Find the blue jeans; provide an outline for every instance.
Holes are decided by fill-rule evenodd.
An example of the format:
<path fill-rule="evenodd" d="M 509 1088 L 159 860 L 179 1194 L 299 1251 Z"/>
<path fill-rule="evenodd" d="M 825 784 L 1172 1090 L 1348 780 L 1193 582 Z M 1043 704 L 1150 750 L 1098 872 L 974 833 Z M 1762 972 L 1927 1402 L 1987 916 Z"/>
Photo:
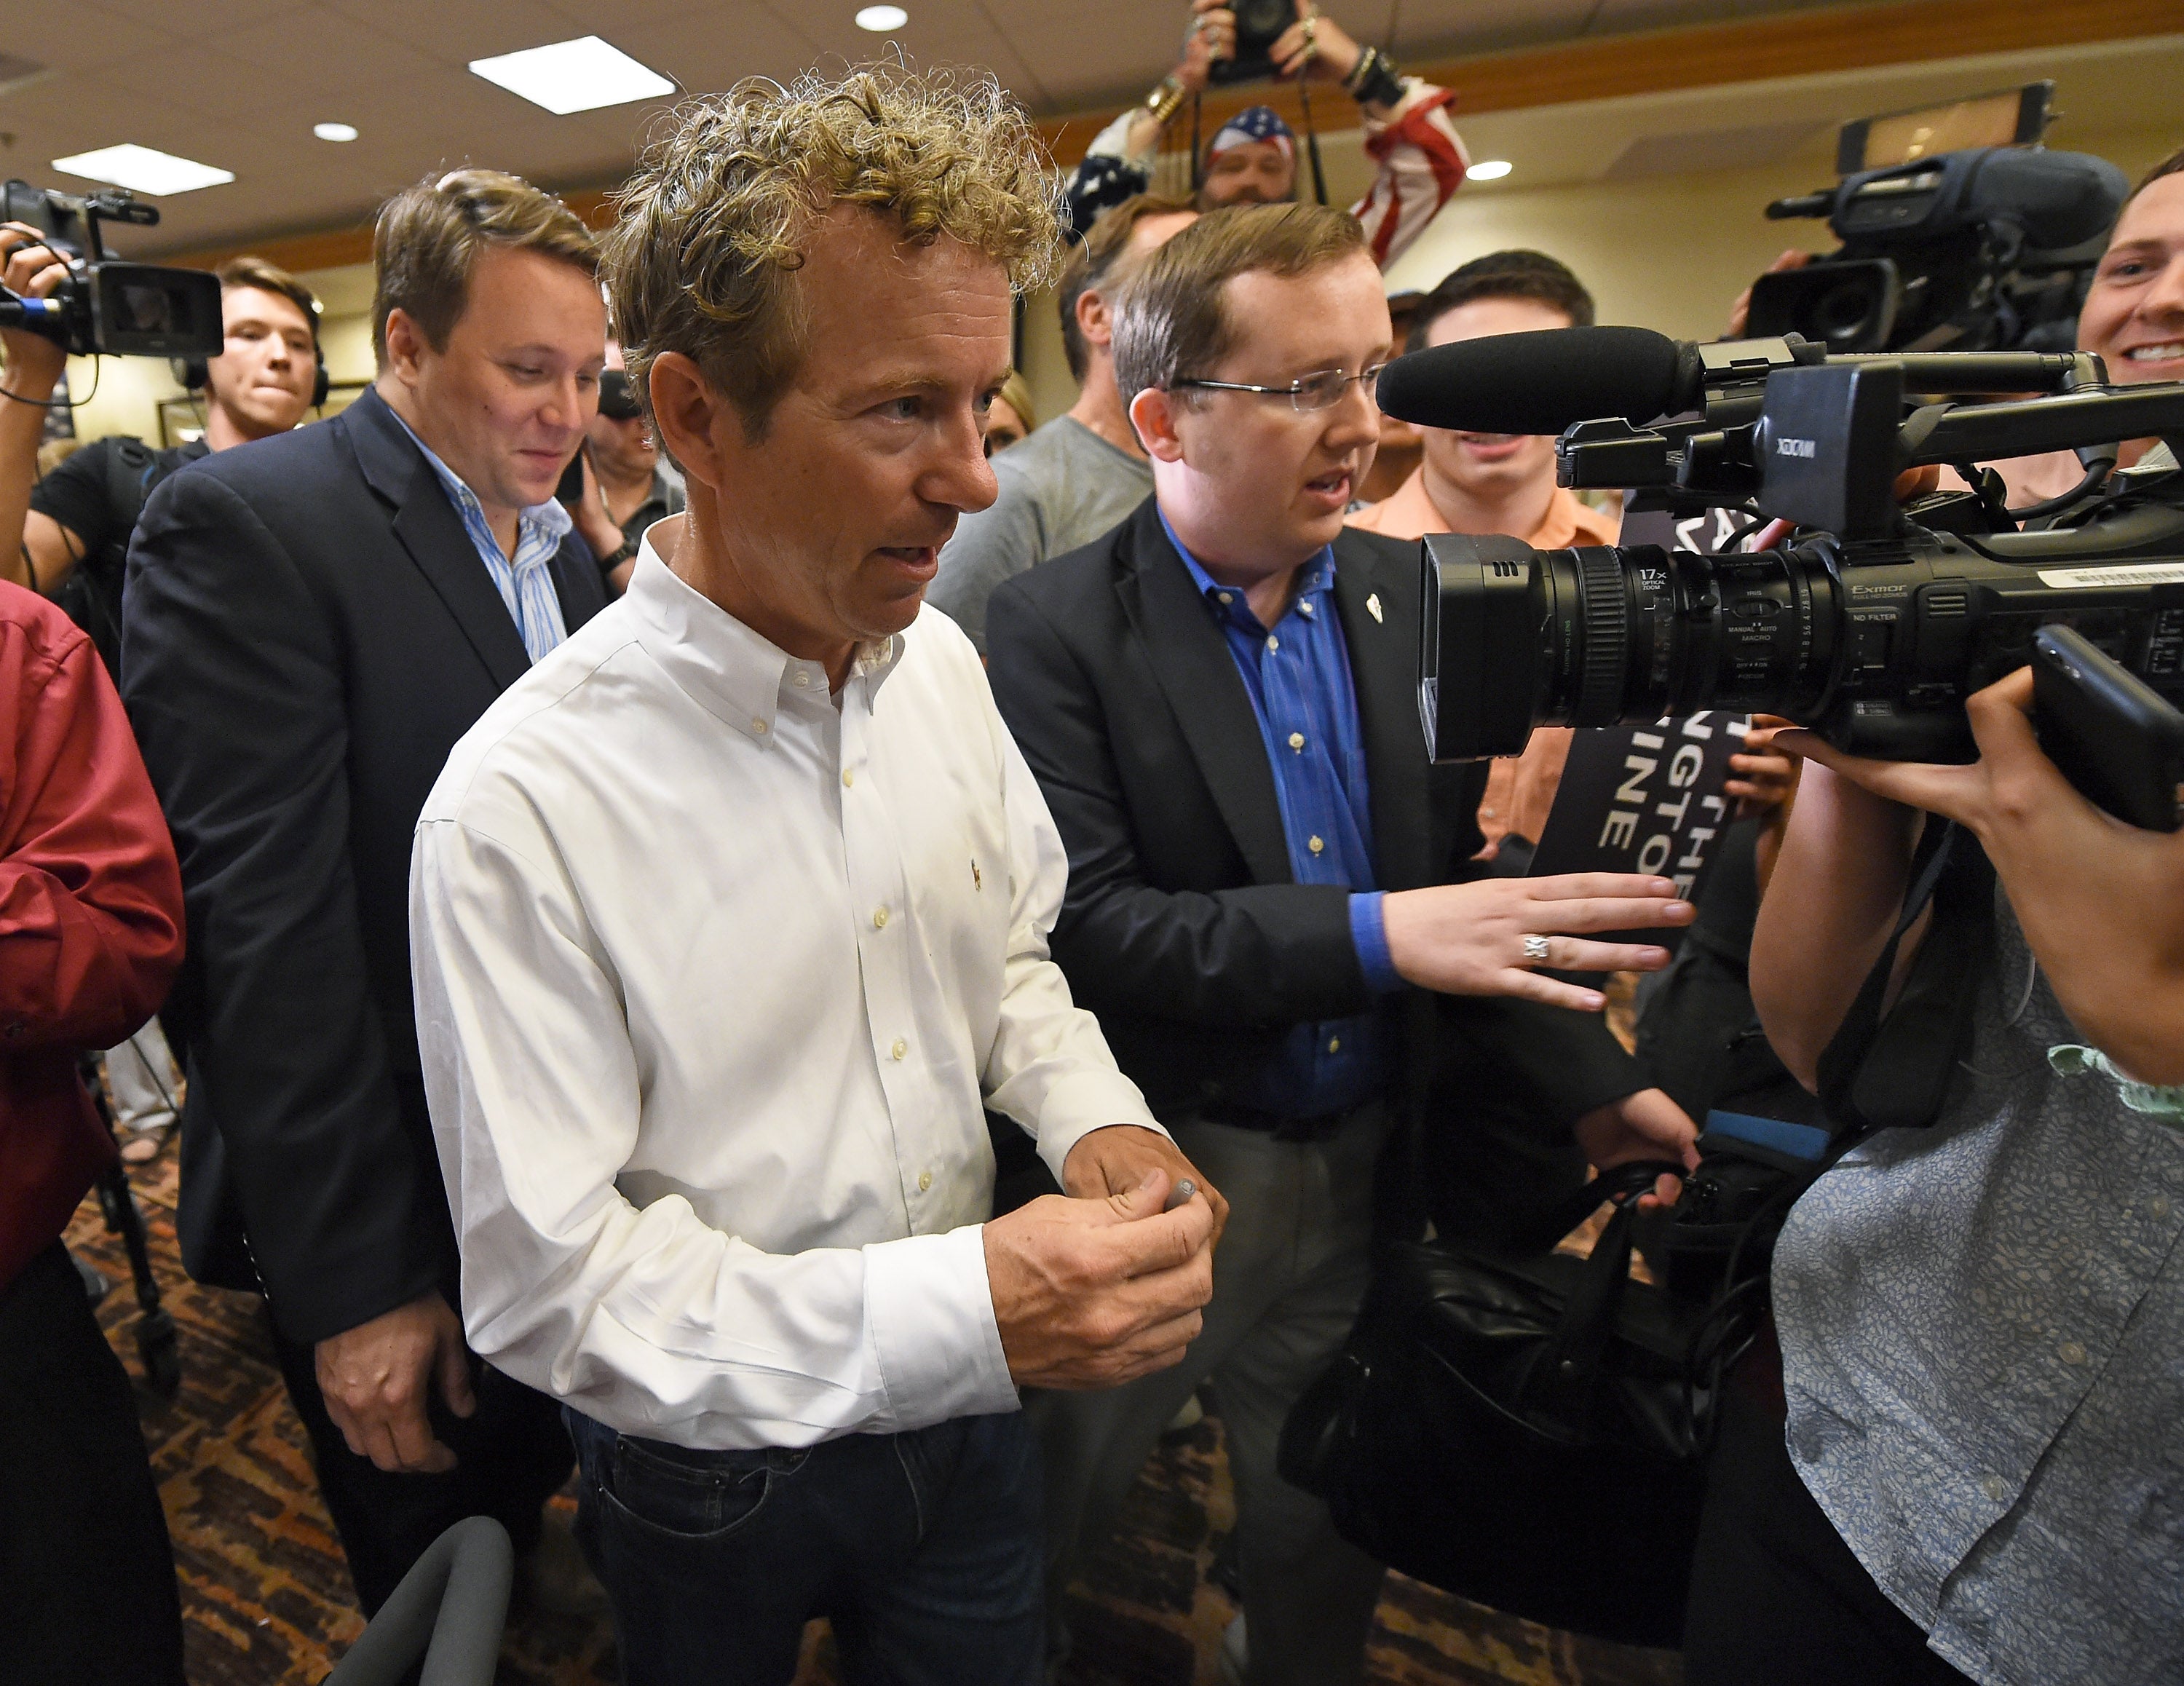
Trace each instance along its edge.
<path fill-rule="evenodd" d="M 582 1472 L 577 1537 L 614 1605 L 624 1686 L 787 1686 L 794 1676 L 803 1627 L 814 1616 L 829 1618 L 850 1686 L 1039 1686 L 1044 1661 L 1040 1468 L 1034 1443 L 1019 1413 L 966 1418 L 895 1435 L 850 1435 L 803 1450 L 703 1451 L 621 1435 L 571 1409 L 565 1413 Z"/>

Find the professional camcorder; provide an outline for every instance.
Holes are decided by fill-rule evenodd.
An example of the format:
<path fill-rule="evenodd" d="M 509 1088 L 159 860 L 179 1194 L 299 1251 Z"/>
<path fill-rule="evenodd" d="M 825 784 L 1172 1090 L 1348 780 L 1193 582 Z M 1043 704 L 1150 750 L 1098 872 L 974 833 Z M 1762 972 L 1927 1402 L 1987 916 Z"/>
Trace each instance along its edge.
<path fill-rule="evenodd" d="M 209 359 L 224 349 L 220 287 L 216 276 L 206 272 L 122 261 L 104 248 L 98 231 L 102 220 L 150 226 L 159 222 L 159 210 L 117 189 L 77 199 L 11 179 L 0 186 L 0 221 L 18 221 L 40 231 L 50 248 L 67 261 L 71 274 L 47 299 L 20 298 L 0 288 L 0 326 L 24 327 L 61 343 L 70 355 L 136 355 Z"/>
<path fill-rule="evenodd" d="M 1513 538 L 1432 536 L 1425 539 L 1422 708 L 1431 754 L 1444 761 L 1519 754 L 1535 725 L 1607 726 L 1716 709 L 1789 715 L 1849 752 L 1892 760 L 1968 760 L 1975 754 L 1963 699 L 2030 659 L 2041 627 L 2064 622 L 2116 661 L 2158 713 L 2184 698 L 2184 474 L 2165 468 L 2113 473 L 2118 442 L 2153 436 L 2184 441 L 2184 382 L 2111 387 L 2096 356 L 2016 352 L 1836 358 L 1794 336 L 1696 347 L 1638 329 L 1598 327 L 1502 336 L 1438 347 L 1390 363 L 1378 387 L 1386 413 L 1428 426 L 1501 432 L 1559 432 L 1557 478 L 1563 486 L 1631 487 L 1630 506 L 1690 515 L 1721 508 L 1797 524 L 1792 543 L 1765 553 L 1708 554 L 1646 545 L 1537 551 Z M 1979 462 L 2074 448 L 2087 471 L 2074 492 L 2026 509 L 2003 508 L 2000 481 Z M 1904 469 L 1955 465 L 1977 490 L 1930 493 L 1902 506 L 1894 488 Z M 2029 392 L 2038 396 L 1978 405 L 1930 396 Z"/>
<path fill-rule="evenodd" d="M 1839 135 L 1838 186 L 1769 204 L 1769 219 L 1825 218 L 1841 248 L 1807 266 L 1759 277 L 1751 296 L 1747 331 L 1765 337 L 1796 332 L 1836 352 L 2069 348 L 2085 287 L 2129 190 L 2123 173 L 2104 159 L 2037 147 L 2053 86 L 2045 82 L 1942 106 L 1858 120 Z"/>

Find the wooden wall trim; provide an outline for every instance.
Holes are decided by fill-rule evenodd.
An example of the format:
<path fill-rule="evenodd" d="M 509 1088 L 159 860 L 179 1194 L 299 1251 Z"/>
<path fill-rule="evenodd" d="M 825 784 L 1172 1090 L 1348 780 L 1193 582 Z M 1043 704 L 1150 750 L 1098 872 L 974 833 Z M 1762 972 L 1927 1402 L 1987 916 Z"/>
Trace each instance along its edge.
<path fill-rule="evenodd" d="M 1458 116 L 1875 67 L 2170 34 L 2184 25 L 2176 0 L 1889 0 L 1889 3 L 1847 5 L 1731 23 L 1667 29 L 1415 64 L 1407 68 L 1456 92 Z M 298 272 L 369 261 L 372 231 L 366 223 L 198 250 L 162 261 L 206 269 L 246 249 Z M 1295 86 L 1215 90 L 1203 102 L 1202 129 L 1208 136 L 1233 114 L 1254 103 L 1271 103 L 1293 124 L 1301 123 L 1301 108 Z M 1090 141 L 1123 108 L 1112 107 L 1043 118 L 1038 125 L 1060 165 L 1073 168 Z M 1330 84 L 1315 86 L 1316 116 L 1328 132 L 1353 126 L 1349 97 Z M 593 226 L 604 226 L 609 188 L 564 193 L 564 199 Z M 1188 125 L 1179 122 L 1171 131 L 1187 145 Z"/>

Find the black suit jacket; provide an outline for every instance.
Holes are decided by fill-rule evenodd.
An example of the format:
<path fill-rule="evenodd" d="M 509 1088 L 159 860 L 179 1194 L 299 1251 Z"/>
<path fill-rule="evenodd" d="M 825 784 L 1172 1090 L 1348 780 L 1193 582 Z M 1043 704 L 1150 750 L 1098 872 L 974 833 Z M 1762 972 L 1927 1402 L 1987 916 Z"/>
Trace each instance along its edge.
<path fill-rule="evenodd" d="M 385 402 L 370 392 L 333 420 L 215 454 L 164 482 L 148 502 L 131 548 L 124 615 L 123 693 L 181 860 L 188 918 L 188 958 L 170 1009 L 187 1066 L 180 1223 L 185 1261 L 199 1281 L 265 1289 L 283 1333 L 305 1343 L 342 1332 L 455 1278 L 455 1245 L 422 1089 L 410 980 L 407 893 L 413 826 L 457 739 L 530 664 L 515 624 L 432 468 Z M 550 565 L 570 631 L 604 606 L 593 554 L 573 533 Z"/>
<path fill-rule="evenodd" d="M 1051 945 L 1079 1003 L 1095 1012 L 1120 1064 L 1167 1116 L 1219 1107 L 1273 1058 L 1291 1025 L 1374 1010 L 1350 933 L 1347 889 L 1295 883 L 1271 771 L 1249 695 L 1217 623 L 1148 501 L 1102 540 L 1017 576 L 996 590 L 987 609 L 990 678 L 999 707 L 1040 784 L 1070 855 L 1069 888 Z M 1393 892 L 1479 876 L 1476 815 L 1487 766 L 1431 765 L 1426 754 L 1417 698 L 1421 585 L 1417 547 L 1347 528 L 1335 543 L 1335 598 L 1347 645 L 1368 765 L 1379 888 Z M 1380 1005 L 1397 1017 L 1407 1098 L 1423 1104 L 1451 1061 L 1448 1036 L 1485 1054 L 1527 1112 L 1555 1127 L 1645 1084 L 1598 1020 L 1516 1001 L 1442 999 L 1413 990 Z"/>

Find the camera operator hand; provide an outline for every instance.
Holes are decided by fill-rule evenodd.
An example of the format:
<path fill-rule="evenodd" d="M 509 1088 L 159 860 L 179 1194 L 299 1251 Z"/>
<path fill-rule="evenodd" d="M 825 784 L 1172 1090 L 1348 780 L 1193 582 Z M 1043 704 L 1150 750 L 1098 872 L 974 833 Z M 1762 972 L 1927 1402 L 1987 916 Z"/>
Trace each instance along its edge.
<path fill-rule="evenodd" d="M 1656 947 L 1580 940 L 1581 934 L 1686 925 L 1696 915 L 1691 904 L 1677 899 L 1670 881 L 1641 875 L 1593 873 L 1526 879 L 1492 878 L 1390 893 L 1383 900 L 1384 923 L 1391 961 L 1405 981 L 1446 994 L 1512 997 L 1585 1011 L 1602 1011 L 1606 999 L 1598 992 L 1540 974 L 1532 966 L 1582 971 L 1658 971 L 1669 965 L 1668 951 Z"/>
<path fill-rule="evenodd" d="M 2155 1084 L 2184 1083 L 2184 835 L 2137 829 L 2110 816 L 2081 795 L 2041 750 L 2031 723 L 2032 676 L 2028 667 L 1973 695 L 1965 706 L 1981 756 L 1970 765 L 1880 762 L 1843 754 L 1806 730 L 1778 733 L 1776 743 L 1816 762 L 1830 784 L 1819 810 L 1827 826 L 1793 825 L 1778 871 L 1805 885 L 1839 865 L 1841 844 L 1864 846 L 1851 828 L 1908 840 L 1911 809 L 1954 819 L 1977 836 L 1996 871 L 2028 942 L 2074 1025 L 2137 1080 Z M 1755 995 L 1763 972 L 1774 983 L 1791 1038 L 1803 1046 L 1823 1027 L 1830 1036 L 1849 1004 L 1846 993 L 1825 1025 L 1788 977 L 1803 960 L 1790 941 L 1754 942 Z M 1900 905 L 1908 841 L 1875 852 L 1895 859 L 1894 903 Z M 1780 939 L 1783 921 L 1769 919 L 1772 899 L 1762 911 L 1762 932 Z"/>
<path fill-rule="evenodd" d="M 32 583 L 24 558 L 25 531 L 48 402 L 66 364 L 62 346 L 44 336 L 22 329 L 0 330 L 0 577 L 28 587 Z M 42 235 L 22 223 L 0 223 L 0 284 L 20 297 L 49 298 L 69 274 L 64 260 L 44 244 Z"/>
<path fill-rule="evenodd" d="M 1212 1208 L 1195 1197 L 1169 1213 L 1162 1210 L 1172 1185 L 1168 1173 L 1157 1166 L 1146 1170 L 1134 1188 L 1100 1199 L 1045 1195 L 983 1226 L 982 1235 L 996 1322 L 1011 1377 L 1019 1384 L 1076 1389 L 1113 1387 L 1178 1362 L 1201 1328 L 1201 1310 L 1212 1296 Z"/>
<path fill-rule="evenodd" d="M 1743 338 L 1746 335 L 1753 288 L 1748 284 L 1733 303 L 1722 338 L 1730 340 Z M 1815 254 L 1798 248 L 1783 250 L 1768 266 L 1763 274 L 1772 275 L 1801 268 L 1814 261 Z"/>

